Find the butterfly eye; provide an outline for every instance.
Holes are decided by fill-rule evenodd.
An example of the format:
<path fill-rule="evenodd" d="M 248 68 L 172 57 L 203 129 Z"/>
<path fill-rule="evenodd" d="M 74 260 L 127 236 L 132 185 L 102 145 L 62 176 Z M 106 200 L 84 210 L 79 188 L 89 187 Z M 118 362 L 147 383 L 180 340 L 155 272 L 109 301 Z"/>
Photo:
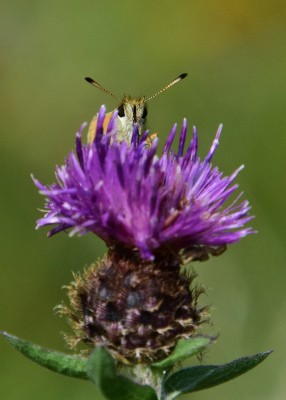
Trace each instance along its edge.
<path fill-rule="evenodd" d="M 118 108 L 118 116 L 120 117 L 124 117 L 125 115 L 124 105 L 122 103 Z"/>
<path fill-rule="evenodd" d="M 142 118 L 145 119 L 147 115 L 147 108 L 148 107 L 144 106 L 142 114 Z"/>

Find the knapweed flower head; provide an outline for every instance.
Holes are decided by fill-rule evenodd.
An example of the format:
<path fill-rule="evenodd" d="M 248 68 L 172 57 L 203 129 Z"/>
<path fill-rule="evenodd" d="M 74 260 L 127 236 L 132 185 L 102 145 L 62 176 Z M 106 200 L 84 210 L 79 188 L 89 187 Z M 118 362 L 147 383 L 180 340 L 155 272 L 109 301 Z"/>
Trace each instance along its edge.
<path fill-rule="evenodd" d="M 104 258 L 87 269 L 82 275 L 78 275 L 68 288 L 69 305 L 62 305 L 59 312 L 67 317 L 74 331 L 74 336 L 67 341 L 72 347 L 82 342 L 93 347 L 99 345 L 107 347 L 120 363 L 149 363 L 163 358 L 171 352 L 179 339 L 191 337 L 198 334 L 200 326 L 209 319 L 206 307 L 198 307 L 197 300 L 203 290 L 193 285 L 194 275 L 181 269 L 182 261 L 207 259 L 209 253 L 218 254 L 228 245 L 253 232 L 244 225 L 250 220 L 248 201 L 239 201 L 240 193 L 231 203 L 229 199 L 239 186 L 234 181 L 241 167 L 228 177 L 210 164 L 217 147 L 222 127 L 219 127 L 210 150 L 203 161 L 198 157 L 198 136 L 195 128 L 191 142 L 186 146 L 187 124 L 184 120 L 179 139 L 178 151 L 171 150 L 176 131 L 176 124 L 169 135 L 161 155 L 157 155 L 158 140 L 151 141 L 148 132 L 139 137 L 136 126 L 130 143 L 119 140 L 116 124 L 118 114 L 114 113 L 107 126 L 104 106 L 98 114 L 95 134 L 92 142 L 84 145 L 81 140 L 82 126 L 76 137 L 76 151 L 68 155 L 65 165 L 56 169 L 57 184 L 46 186 L 35 180 L 35 184 L 46 197 L 46 215 L 38 221 L 38 226 L 55 225 L 48 235 L 70 229 L 71 234 L 92 232 L 102 238 L 108 246 L 108 253 Z"/>
<path fill-rule="evenodd" d="M 138 249 L 143 259 L 152 259 L 156 256 L 178 253 L 184 251 L 222 247 L 237 241 L 253 231 L 244 225 L 253 217 L 248 215 L 250 207 L 247 201 L 240 201 L 241 194 L 235 196 L 234 201 L 226 205 L 231 195 L 237 190 L 238 185 L 234 182 L 243 165 L 234 171 L 232 175 L 226 176 L 216 167 L 212 166 L 211 161 L 219 142 L 222 126 L 218 129 L 211 147 L 205 159 L 201 160 L 198 155 L 198 138 L 196 129 L 193 130 L 193 137 L 185 150 L 188 123 L 184 120 L 179 139 L 179 146 L 176 152 L 171 150 L 176 131 L 176 124 L 171 131 L 161 155 L 157 155 L 158 140 L 154 140 L 151 146 L 146 146 L 147 133 L 139 139 L 135 128 L 131 144 L 114 140 L 116 133 L 116 113 L 112 118 L 104 135 L 102 127 L 105 116 L 105 108 L 101 107 L 98 118 L 97 130 L 94 142 L 84 145 L 81 141 L 82 126 L 77 134 L 76 145 L 76 154 L 71 151 L 64 165 L 56 170 L 57 183 L 48 187 L 34 180 L 41 193 L 46 196 L 46 215 L 38 221 L 37 227 L 48 225 L 56 225 L 49 233 L 50 236 L 60 231 L 71 229 L 71 234 L 92 232 L 102 238 L 108 246 L 119 246 Z"/>
<path fill-rule="evenodd" d="M 161 156 L 157 155 L 158 144 L 157 135 L 140 134 L 137 126 L 126 135 L 124 130 L 117 128 L 117 112 L 108 118 L 103 106 L 90 124 L 87 145 L 81 143 L 82 126 L 76 136 L 76 152 L 69 153 L 65 165 L 56 170 L 57 183 L 47 187 L 34 179 L 35 184 L 46 198 L 46 215 L 38 221 L 38 226 L 55 225 L 48 235 L 69 229 L 71 234 L 91 232 L 101 237 L 108 246 L 107 254 L 80 274 L 74 274 L 74 281 L 67 287 L 69 303 L 57 306 L 59 314 L 66 317 L 73 330 L 73 335 L 64 335 L 71 349 L 80 344 L 88 346 L 81 358 L 48 351 L 51 356 L 46 357 L 47 350 L 11 336 L 7 339 L 25 355 L 48 368 L 67 375 L 88 378 L 100 386 L 107 397 L 165 399 L 216 385 L 241 374 L 261 362 L 270 352 L 236 360 L 221 366 L 201 366 L 178 370 L 173 375 L 171 369 L 188 357 L 204 350 L 215 339 L 211 337 L 200 337 L 201 326 L 210 319 L 208 306 L 199 306 L 198 301 L 204 289 L 193 282 L 197 275 L 182 264 L 190 260 L 205 260 L 209 254 L 219 255 L 226 246 L 253 232 L 246 224 L 250 219 L 248 202 L 240 200 L 240 194 L 231 202 L 230 197 L 239 186 L 234 182 L 241 167 L 228 177 L 210 164 L 218 144 L 222 126 L 220 126 L 207 156 L 202 161 L 198 156 L 198 139 L 195 127 L 192 140 L 186 145 L 187 124 L 184 120 L 179 139 L 178 151 L 173 152 L 171 148 L 176 132 L 176 124 L 170 133 Z M 106 349 L 110 352 L 118 365 L 128 365 L 123 376 L 117 374 L 115 365 Z M 187 75 L 182 74 L 166 88 Z M 136 115 L 135 105 L 130 115 Z"/>

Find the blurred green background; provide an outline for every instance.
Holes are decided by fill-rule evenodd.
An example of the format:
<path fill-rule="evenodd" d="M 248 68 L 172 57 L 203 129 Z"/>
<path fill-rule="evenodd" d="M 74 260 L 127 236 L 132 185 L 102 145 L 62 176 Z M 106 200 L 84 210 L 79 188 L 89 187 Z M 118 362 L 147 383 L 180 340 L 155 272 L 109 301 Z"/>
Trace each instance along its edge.
<path fill-rule="evenodd" d="M 220 337 L 207 356 L 207 363 L 224 363 L 238 357 L 270 349 L 276 350 L 261 366 L 245 375 L 222 386 L 185 397 L 185 399 L 280 400 L 285 398 L 286 387 L 285 338 L 286 275 L 284 246 L 286 226 L 285 202 L 286 86 L 286 1 L 234 1 L 100 1 L 5 1 L 1 5 L 1 108 L 2 112 L 0 172 L 1 176 L 1 286 L 0 290 L 1 308 L 0 328 L 42 345 L 63 351 L 67 350 L 60 333 L 68 329 L 65 322 L 55 315 L 53 307 L 65 299 L 65 292 L 60 288 L 72 280 L 72 271 L 80 270 L 105 252 L 103 244 L 92 235 L 70 238 L 62 233 L 51 239 L 46 239 L 45 230 L 35 231 L 34 227 L 44 200 L 37 192 L 30 178 L 31 172 L 43 182 L 54 182 L 54 164 L 61 164 L 74 144 L 75 132 L 82 122 L 90 120 L 103 102 L 111 110 L 117 105 L 112 98 L 88 85 L 83 78 L 89 75 L 120 96 L 126 93 L 150 96 L 182 72 L 189 72 L 188 78 L 150 102 L 148 125 L 164 139 L 175 121 L 180 122 L 186 115 L 190 126 L 195 124 L 199 129 L 200 155 L 204 155 L 209 147 L 219 123 L 224 122 L 223 134 L 214 162 L 228 175 L 243 162 L 247 168 L 239 175 L 240 186 L 251 203 L 256 217 L 252 225 L 260 232 L 229 248 L 223 256 L 195 265 L 200 281 L 208 290 L 207 302 L 213 305 L 214 332 L 220 332 Z M 37 366 L 20 355 L 1 338 L 0 345 L 0 398 L 7 400 L 56 400 L 101 399 L 100 395 L 90 383 L 60 376 Z"/>

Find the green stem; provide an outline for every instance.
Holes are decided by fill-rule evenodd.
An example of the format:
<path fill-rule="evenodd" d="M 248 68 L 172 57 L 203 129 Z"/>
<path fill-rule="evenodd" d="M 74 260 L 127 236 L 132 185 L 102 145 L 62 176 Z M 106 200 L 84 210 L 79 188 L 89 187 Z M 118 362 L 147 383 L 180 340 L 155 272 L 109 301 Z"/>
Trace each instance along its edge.
<path fill-rule="evenodd" d="M 141 385 L 148 385 L 153 388 L 156 393 L 158 400 L 163 400 L 162 395 L 162 384 L 164 376 L 164 371 L 161 370 L 155 371 L 148 366 L 144 364 L 137 364 L 132 368 L 130 372 L 135 382 Z"/>

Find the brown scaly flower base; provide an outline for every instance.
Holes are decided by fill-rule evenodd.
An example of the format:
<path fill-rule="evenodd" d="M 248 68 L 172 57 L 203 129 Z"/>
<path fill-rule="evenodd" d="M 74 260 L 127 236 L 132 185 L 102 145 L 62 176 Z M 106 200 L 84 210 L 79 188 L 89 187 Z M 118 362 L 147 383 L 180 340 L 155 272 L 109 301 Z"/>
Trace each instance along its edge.
<path fill-rule="evenodd" d="M 196 274 L 180 273 L 180 266 L 177 261 L 143 261 L 137 253 L 113 249 L 101 260 L 87 269 L 82 275 L 75 276 L 75 281 L 67 287 L 70 304 L 70 308 L 64 305 L 60 306 L 60 314 L 67 316 L 75 333 L 75 337 L 71 337 L 67 339 L 70 346 L 75 347 L 80 341 L 92 346 L 101 345 L 106 346 L 116 359 L 124 364 L 139 363 L 149 363 L 165 358 L 172 350 L 180 338 L 188 338 L 195 335 L 200 324 L 206 320 L 206 309 L 197 307 L 197 299 L 204 289 L 198 288 L 189 288 Z"/>

